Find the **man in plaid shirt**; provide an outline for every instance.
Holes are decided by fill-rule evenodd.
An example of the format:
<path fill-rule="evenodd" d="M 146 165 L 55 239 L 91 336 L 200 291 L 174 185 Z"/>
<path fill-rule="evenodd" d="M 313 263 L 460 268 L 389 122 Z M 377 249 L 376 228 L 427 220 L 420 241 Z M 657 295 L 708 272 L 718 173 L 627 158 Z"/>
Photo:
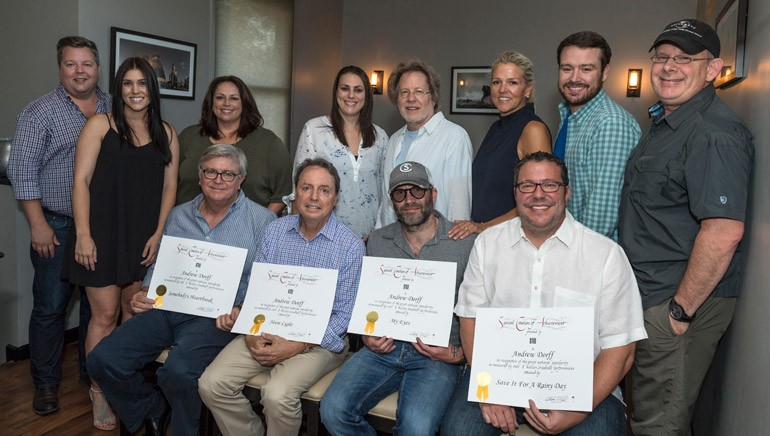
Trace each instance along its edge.
<path fill-rule="evenodd" d="M 267 425 L 267 434 L 271 436 L 295 435 L 299 433 L 302 417 L 300 396 L 324 375 L 343 363 L 348 351 L 346 332 L 357 293 L 365 247 L 362 239 L 338 220 L 333 212 L 339 189 L 339 175 L 333 165 L 324 159 L 306 159 L 297 169 L 294 182 L 296 195 L 293 211 L 299 213 L 278 219 L 269 224 L 262 240 L 256 262 L 333 269 L 339 271 L 331 315 L 320 345 L 288 340 L 282 337 L 265 333 L 237 337 L 224 348 L 199 379 L 199 392 L 203 401 L 213 414 L 219 428 L 224 435 L 263 435 L 265 431 L 261 421 L 242 392 L 246 382 L 259 373 L 270 372 L 270 379 L 261 389 L 261 401 Z"/>
<path fill-rule="evenodd" d="M 571 194 L 567 207 L 575 219 L 595 231 L 617 241 L 618 213 L 625 166 L 630 152 L 636 145 L 641 134 L 640 128 L 634 117 L 608 97 L 601 87 L 608 77 L 611 50 L 605 39 L 595 32 L 583 31 L 569 36 L 562 41 L 557 50 L 557 60 L 559 67 L 558 88 L 564 99 L 559 108 L 561 119 L 560 129 L 553 152 L 564 161 L 570 172 L 572 181 Z"/>
<path fill-rule="evenodd" d="M 35 272 L 33 284 L 33 305 L 29 328 L 30 366 L 36 390 L 32 407 L 37 415 L 46 415 L 58 411 L 58 388 L 61 378 L 61 356 L 64 338 L 66 311 L 74 288 L 59 278 L 64 255 L 66 235 L 73 224 L 71 200 L 74 160 L 77 139 L 87 119 L 96 114 L 110 112 L 111 98 L 97 86 L 100 71 L 98 49 L 92 41 L 76 35 L 60 38 L 57 45 L 60 84 L 51 92 L 30 103 L 17 117 L 17 128 L 9 160 L 8 174 L 13 186 L 13 192 L 30 224 L 31 242 L 30 256 Z M 82 381 L 91 384 L 85 369 L 85 333 L 90 316 L 90 309 L 85 293 L 81 288 L 80 323 L 80 376 Z"/>

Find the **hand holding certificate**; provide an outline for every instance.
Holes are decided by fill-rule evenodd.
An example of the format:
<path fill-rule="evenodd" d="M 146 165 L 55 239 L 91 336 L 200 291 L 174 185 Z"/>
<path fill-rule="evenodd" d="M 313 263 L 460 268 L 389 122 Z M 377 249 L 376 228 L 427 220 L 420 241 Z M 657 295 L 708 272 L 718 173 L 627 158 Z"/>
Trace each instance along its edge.
<path fill-rule="evenodd" d="M 568 308 L 535 308 L 531 309 L 497 308 L 478 309 L 476 318 L 471 378 L 471 385 L 468 392 L 469 401 L 524 407 L 529 407 L 530 398 L 541 409 L 558 410 L 591 411 L 593 396 L 593 307 L 572 307 Z"/>
<path fill-rule="evenodd" d="M 162 240 L 147 296 L 156 300 L 153 308 L 213 318 L 231 311 L 238 288 L 248 251 L 246 249 L 201 241 L 165 235 Z"/>
<path fill-rule="evenodd" d="M 319 344 L 323 337 L 330 317 L 336 290 L 338 272 L 334 270 L 308 267 L 255 263 L 252 267 L 250 282 L 244 304 L 232 330 L 237 333 L 256 335 L 264 332 L 280 336 L 288 340 Z"/>
<path fill-rule="evenodd" d="M 363 257 L 361 280 L 348 331 L 365 335 L 382 336 L 415 343 L 418 336 L 426 344 L 444 347 L 448 346 L 454 300 L 455 281 L 457 265 L 453 262 L 443 262 L 373 257 Z"/>

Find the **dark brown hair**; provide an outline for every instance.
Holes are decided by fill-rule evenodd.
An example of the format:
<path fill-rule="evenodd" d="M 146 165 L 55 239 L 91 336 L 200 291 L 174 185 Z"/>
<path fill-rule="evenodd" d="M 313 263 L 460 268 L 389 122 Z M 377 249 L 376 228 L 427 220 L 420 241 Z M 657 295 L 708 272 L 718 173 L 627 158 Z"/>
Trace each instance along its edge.
<path fill-rule="evenodd" d="M 128 71 L 135 69 L 140 71 L 146 81 L 149 100 L 145 121 L 153 146 L 158 149 L 166 166 L 170 163 L 172 158 L 169 143 L 169 138 L 164 126 L 160 110 L 160 101 L 159 86 L 152 66 L 144 59 L 140 57 L 133 57 L 125 60 L 118 69 L 115 77 L 112 97 L 112 116 L 119 136 L 129 143 L 135 135 L 125 118 L 124 102 L 122 96 L 123 81 Z"/>
<path fill-rule="evenodd" d="M 199 122 L 201 135 L 217 139 L 221 138 L 220 131 L 218 127 L 218 121 L 213 111 L 214 95 L 218 86 L 222 83 L 228 82 L 234 84 L 238 90 L 241 100 L 242 109 L 240 121 L 237 134 L 240 138 L 244 138 L 250 133 L 263 125 L 264 120 L 259 111 L 254 98 L 249 88 L 238 76 L 229 75 L 217 77 L 210 83 L 203 102 L 201 118 Z"/>
<path fill-rule="evenodd" d="M 581 48 L 599 48 L 601 51 L 601 65 L 602 71 L 609 64 L 612 56 L 611 49 L 606 40 L 598 33 L 591 31 L 582 31 L 571 34 L 561 41 L 557 49 L 557 65 L 560 65 L 560 56 L 563 49 L 569 46 L 575 46 Z"/>
<path fill-rule="evenodd" d="M 340 142 L 347 147 L 349 147 L 344 134 L 344 124 L 337 99 L 337 91 L 341 77 L 346 74 L 353 74 L 357 76 L 362 80 L 365 92 L 365 99 L 363 107 L 359 114 L 357 123 L 363 139 L 363 148 L 371 147 L 374 143 L 376 138 L 376 133 L 372 122 L 373 102 L 371 85 L 366 74 L 360 67 L 350 65 L 343 68 L 339 71 L 335 79 L 332 94 L 332 107 L 330 116 L 333 130 L 335 135 Z"/>

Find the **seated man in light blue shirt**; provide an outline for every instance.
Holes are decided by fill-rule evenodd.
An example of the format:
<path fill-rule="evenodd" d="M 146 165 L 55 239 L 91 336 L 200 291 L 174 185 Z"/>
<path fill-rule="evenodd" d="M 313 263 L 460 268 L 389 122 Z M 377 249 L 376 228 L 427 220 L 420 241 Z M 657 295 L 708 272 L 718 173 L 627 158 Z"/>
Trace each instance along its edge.
<path fill-rule="evenodd" d="M 233 312 L 215 319 L 162 310 L 153 309 L 155 300 L 147 298 L 147 291 L 155 266 L 150 268 L 144 282 L 142 291 L 133 296 L 131 306 L 136 315 L 99 343 L 88 356 L 89 373 L 102 389 L 110 404 L 130 432 L 136 432 L 144 421 L 147 435 L 165 434 L 167 408 L 163 394 L 171 405 L 171 425 L 175 435 L 198 435 L 201 402 L 198 392 L 198 377 L 219 352 L 235 336 L 230 333 L 238 307 L 244 300 L 252 265 L 265 229 L 275 216 L 272 212 L 245 197 L 240 188 L 246 174 L 246 158 L 241 150 L 231 145 L 220 144 L 209 147 L 200 158 L 199 182 L 202 192 L 194 199 L 172 209 L 166 224 L 164 235 L 194 239 L 248 249 L 245 267 L 241 275 Z M 158 382 L 163 396 L 146 383 L 140 370 L 169 346 L 173 347 L 164 365 L 157 372 Z"/>

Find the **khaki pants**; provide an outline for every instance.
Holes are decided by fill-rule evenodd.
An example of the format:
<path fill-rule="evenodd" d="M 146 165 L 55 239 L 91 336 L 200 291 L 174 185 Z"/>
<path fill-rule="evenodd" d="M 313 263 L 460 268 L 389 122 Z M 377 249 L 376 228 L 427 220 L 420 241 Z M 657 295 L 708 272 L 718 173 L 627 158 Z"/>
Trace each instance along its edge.
<path fill-rule="evenodd" d="M 633 413 L 630 421 L 634 436 L 691 435 L 691 421 L 694 408 L 705 376 L 710 366 L 718 343 L 732 320 L 735 306 L 735 298 L 708 298 L 698 310 L 695 319 L 683 335 L 675 336 L 670 327 L 668 306 L 670 299 L 659 305 L 644 311 L 644 322 L 649 339 L 637 342 L 635 359 L 631 374 L 632 378 L 632 397 Z"/>
<path fill-rule="evenodd" d="M 348 351 L 348 346 L 340 353 L 335 353 L 319 347 L 314 348 L 307 352 L 299 354 L 273 367 L 263 367 L 255 361 L 246 347 L 244 336 L 239 336 L 224 348 L 199 379 L 198 385 L 202 400 L 211 411 L 219 428 L 225 436 L 236 435 L 264 435 L 265 431 L 260 419 L 253 410 L 249 401 L 241 392 L 248 380 L 262 372 L 270 371 L 270 378 L 261 389 L 261 402 L 265 416 L 268 436 L 297 435 L 301 426 L 302 414 L 300 397 L 323 376 L 343 363 Z"/>

